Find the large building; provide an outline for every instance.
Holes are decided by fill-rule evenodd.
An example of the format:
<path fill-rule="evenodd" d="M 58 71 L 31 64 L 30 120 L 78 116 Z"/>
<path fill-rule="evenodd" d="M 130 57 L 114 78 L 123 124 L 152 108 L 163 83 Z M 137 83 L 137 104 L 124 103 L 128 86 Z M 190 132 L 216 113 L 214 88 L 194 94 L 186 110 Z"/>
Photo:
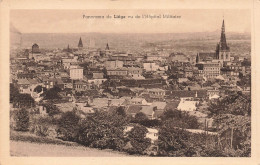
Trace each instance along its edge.
<path fill-rule="evenodd" d="M 44 57 L 42 54 L 40 50 L 39 45 L 35 43 L 35 44 L 32 45 L 32 49 L 30 54 L 29 52 L 29 58 L 31 59 L 35 59 L 33 60 L 39 61 L 45 58 L 46 58 L 48 57 L 44 55 Z"/>
<path fill-rule="evenodd" d="M 72 80 L 76 80 L 83 79 L 83 68 L 78 66 L 74 66 L 76 67 L 71 67 L 70 70 L 70 77 Z"/>
<path fill-rule="evenodd" d="M 170 54 L 168 59 L 171 61 L 185 62 L 189 62 L 189 59 L 185 54 L 181 53 L 172 53 Z"/>
<path fill-rule="evenodd" d="M 108 69 L 113 69 L 122 68 L 124 63 L 123 61 L 115 60 L 109 60 L 105 62 L 105 67 Z"/>
<path fill-rule="evenodd" d="M 214 61 L 212 60 L 219 61 L 222 63 L 228 61 L 230 61 L 230 49 L 228 45 L 227 45 L 225 32 L 225 28 L 224 19 L 222 23 L 221 34 L 220 41 L 221 42 L 217 43 L 216 50 L 215 52 L 206 52 L 198 53 L 196 57 L 196 63 L 204 62 L 209 61 Z"/>
<path fill-rule="evenodd" d="M 38 44 L 36 44 L 36 43 L 32 45 L 32 51 L 33 55 L 35 53 L 40 53 L 40 50 Z"/>
<path fill-rule="evenodd" d="M 208 62 L 206 63 L 202 63 L 196 64 L 196 68 L 197 67 L 199 71 L 199 75 L 203 77 L 210 78 L 215 78 L 219 76 L 220 74 L 220 63 L 216 62 Z"/>

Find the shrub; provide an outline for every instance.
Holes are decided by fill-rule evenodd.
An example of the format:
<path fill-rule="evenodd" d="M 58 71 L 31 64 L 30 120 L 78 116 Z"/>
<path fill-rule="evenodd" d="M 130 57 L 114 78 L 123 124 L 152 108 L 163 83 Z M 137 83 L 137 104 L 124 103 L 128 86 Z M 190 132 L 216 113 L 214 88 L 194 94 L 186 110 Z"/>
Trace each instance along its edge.
<path fill-rule="evenodd" d="M 125 144 L 124 136 L 123 133 L 124 127 L 128 122 L 127 118 L 121 115 L 115 114 L 116 113 L 102 112 L 97 112 L 91 116 L 86 116 L 88 117 L 80 122 L 79 131 L 78 142 L 84 145 L 103 149 L 106 148 L 117 150 L 122 150 L 122 149 Z"/>
<path fill-rule="evenodd" d="M 44 137 L 48 136 L 48 127 L 43 125 L 35 125 L 34 129 L 34 133 L 38 136 L 43 136 Z"/>
<path fill-rule="evenodd" d="M 46 107 L 46 112 L 47 112 L 49 116 L 51 116 L 61 113 L 61 111 L 51 102 L 49 102 L 45 104 L 42 106 Z"/>
<path fill-rule="evenodd" d="M 10 83 L 10 103 L 13 103 L 15 96 L 16 98 L 18 94 L 19 96 L 19 89 L 18 88 L 13 85 L 15 84 Z"/>
<path fill-rule="evenodd" d="M 18 131 L 28 131 L 29 127 L 29 113 L 26 109 L 22 108 L 22 109 L 17 111 L 14 117 L 14 119 L 16 123 L 15 129 Z"/>
<path fill-rule="evenodd" d="M 31 119 L 30 129 L 29 127 L 30 132 L 31 132 L 37 135 L 38 136 L 43 136 L 41 137 L 50 136 L 51 132 L 50 130 L 51 130 L 52 129 L 52 135 L 53 137 L 53 131 L 57 132 L 53 129 L 52 128 L 57 124 L 57 120 L 56 120 L 53 118 L 48 116 L 46 117 L 35 117 Z M 56 137 L 55 135 L 54 137 Z"/>
<path fill-rule="evenodd" d="M 196 117 L 194 116 L 189 115 L 187 112 L 183 112 L 178 110 L 166 110 L 161 117 L 161 118 L 163 122 L 170 121 L 171 121 L 174 126 L 175 124 L 175 128 L 176 127 L 191 129 L 195 129 L 199 128 L 199 123 Z"/>
<path fill-rule="evenodd" d="M 148 138 L 146 138 L 146 134 L 148 131 L 146 127 L 139 125 L 134 126 L 128 134 L 127 134 L 131 145 L 131 146 L 133 146 L 128 149 L 127 150 L 128 153 L 133 154 L 144 154 L 144 152 L 151 144 L 151 140 Z"/>
<path fill-rule="evenodd" d="M 251 114 L 251 100 L 250 95 L 246 95 L 238 92 L 233 94 L 232 94 L 223 98 L 223 99 L 212 102 L 210 104 L 208 109 L 210 113 L 210 116 L 215 116 L 220 114 L 224 114 L 241 115 L 246 115 L 250 116 Z"/>
<path fill-rule="evenodd" d="M 58 122 L 58 133 L 63 140 L 74 141 L 78 140 L 77 139 L 79 127 L 79 122 L 80 118 L 79 117 L 76 113 L 75 111 L 69 111 L 64 113 L 63 113 L 59 121 Z"/>
<path fill-rule="evenodd" d="M 61 92 L 61 89 L 59 87 L 55 86 L 53 88 L 49 89 L 45 92 L 41 95 L 43 95 L 45 100 L 46 100 L 61 99 L 61 95 L 60 97 L 59 92 Z"/>
<path fill-rule="evenodd" d="M 12 95 L 13 106 L 15 107 L 19 107 L 26 108 L 34 106 L 35 101 L 34 100 L 31 96 L 30 94 L 21 94 L 19 93 L 17 94 L 13 96 Z"/>
<path fill-rule="evenodd" d="M 41 86 L 42 85 L 39 85 L 34 88 L 34 92 L 39 93 L 43 91 L 44 92 L 48 90 L 46 88 Z"/>
<path fill-rule="evenodd" d="M 190 134 L 190 133 L 182 129 L 176 128 L 169 124 L 166 124 L 161 128 L 159 132 L 158 143 L 159 150 L 158 155 L 163 156 L 172 156 L 176 157 L 183 156 L 187 156 L 189 157 L 195 155 L 196 153 L 195 149 L 192 144 L 188 142 L 188 141 Z"/>

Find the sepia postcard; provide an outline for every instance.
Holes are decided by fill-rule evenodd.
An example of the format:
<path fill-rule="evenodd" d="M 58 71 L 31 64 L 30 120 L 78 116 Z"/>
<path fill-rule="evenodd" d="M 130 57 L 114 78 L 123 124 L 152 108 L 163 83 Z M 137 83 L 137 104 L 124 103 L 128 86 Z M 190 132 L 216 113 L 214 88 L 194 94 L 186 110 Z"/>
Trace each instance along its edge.
<path fill-rule="evenodd" d="M 258 89 L 257 85 L 259 78 L 260 30 L 260 0 L 247 1 L 239 0 L 224 1 L 184 0 L 169 1 L 105 0 L 98 1 L 88 0 L 75 2 L 71 0 L 44 1 L 20 0 L 0 0 L 0 40 L 0 89 L 1 93 L 0 102 L 0 165 L 19 164 L 127 164 L 206 164 L 225 165 L 260 164 L 259 135 Z"/>

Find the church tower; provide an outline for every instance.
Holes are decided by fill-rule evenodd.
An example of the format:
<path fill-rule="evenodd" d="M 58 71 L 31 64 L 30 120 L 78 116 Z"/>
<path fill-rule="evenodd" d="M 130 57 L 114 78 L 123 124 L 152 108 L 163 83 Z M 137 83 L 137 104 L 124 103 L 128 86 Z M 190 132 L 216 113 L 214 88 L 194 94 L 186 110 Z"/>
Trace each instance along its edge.
<path fill-rule="evenodd" d="M 226 40 L 225 29 L 224 18 L 222 23 L 221 34 L 220 41 L 217 45 L 216 50 L 216 59 L 223 61 L 230 61 L 230 49 L 227 44 Z"/>
<path fill-rule="evenodd" d="M 70 53 L 71 51 L 70 46 L 69 48 L 69 43 L 67 47 L 67 52 Z"/>
<path fill-rule="evenodd" d="M 107 42 L 106 49 L 104 50 L 109 50 L 109 46 Z"/>
<path fill-rule="evenodd" d="M 83 47 L 83 44 L 81 38 L 81 36 L 78 44 L 78 48 L 80 51 Z"/>
<path fill-rule="evenodd" d="M 200 62 L 199 53 L 197 53 L 196 59 L 196 63 L 199 63 Z"/>

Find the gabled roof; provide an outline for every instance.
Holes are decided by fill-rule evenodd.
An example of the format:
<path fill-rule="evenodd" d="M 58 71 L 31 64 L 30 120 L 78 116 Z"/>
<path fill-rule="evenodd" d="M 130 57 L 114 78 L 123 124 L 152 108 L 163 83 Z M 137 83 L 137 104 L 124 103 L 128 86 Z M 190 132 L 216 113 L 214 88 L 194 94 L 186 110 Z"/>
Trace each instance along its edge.
<path fill-rule="evenodd" d="M 207 96 L 207 91 L 205 90 L 190 90 L 192 91 L 186 90 L 174 90 L 170 92 L 168 96 L 170 98 L 175 98 L 190 97 L 196 97 L 196 93 L 197 93 L 197 97 L 200 98 L 208 97 Z"/>
<path fill-rule="evenodd" d="M 125 100 L 126 99 L 111 99 L 111 106 L 119 106 L 123 104 Z"/>
<path fill-rule="evenodd" d="M 154 102 L 150 105 L 152 106 L 156 106 L 158 108 L 156 109 L 161 109 L 161 110 L 166 108 L 166 104 L 167 106 L 166 102 Z"/>
<path fill-rule="evenodd" d="M 31 83 L 26 79 L 18 79 L 18 80 L 17 84 L 22 85 L 29 85 Z"/>
<path fill-rule="evenodd" d="M 156 107 L 154 106 L 142 106 L 142 110 L 140 112 L 144 113 L 144 114 L 149 116 L 153 114 Z"/>
<path fill-rule="evenodd" d="M 137 105 L 131 105 L 126 109 L 126 113 L 131 114 L 135 114 L 141 111 L 142 107 L 143 106 Z"/>
<path fill-rule="evenodd" d="M 197 109 L 196 104 L 198 103 L 195 101 L 189 101 L 183 100 L 182 102 L 181 100 L 177 108 L 178 110 L 187 111 L 192 111 Z"/>
<path fill-rule="evenodd" d="M 136 98 L 132 98 L 131 101 L 132 102 L 141 102 L 146 99 L 142 98 L 139 98 L 135 97 Z"/>
<path fill-rule="evenodd" d="M 167 103 L 165 109 L 168 110 L 173 110 L 177 108 L 179 104 L 180 101 L 174 101 Z"/>
<path fill-rule="evenodd" d="M 92 106 L 98 108 L 107 107 L 108 105 L 108 98 L 97 98 L 93 99 L 93 102 L 91 104 Z"/>
<path fill-rule="evenodd" d="M 70 102 L 66 102 L 66 103 L 55 104 L 56 107 L 57 105 L 57 108 L 63 112 L 72 111 L 75 106 L 74 104 Z"/>
<path fill-rule="evenodd" d="M 159 111 L 161 110 L 157 111 L 159 110 L 155 111 L 154 116 L 155 118 L 159 118 L 163 115 L 164 111 Z"/>
<path fill-rule="evenodd" d="M 39 82 L 39 80 L 34 78 L 35 79 L 27 79 L 30 83 L 31 84 L 38 84 Z"/>

